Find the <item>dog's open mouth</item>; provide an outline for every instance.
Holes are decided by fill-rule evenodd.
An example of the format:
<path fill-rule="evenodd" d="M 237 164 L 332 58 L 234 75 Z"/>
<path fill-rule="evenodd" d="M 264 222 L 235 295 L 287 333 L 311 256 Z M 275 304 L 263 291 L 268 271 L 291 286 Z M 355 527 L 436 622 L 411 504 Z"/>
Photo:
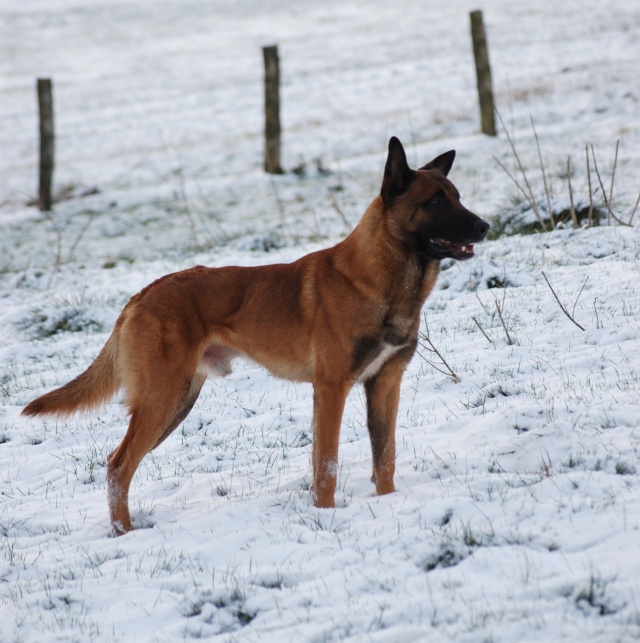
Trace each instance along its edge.
<path fill-rule="evenodd" d="M 471 258 L 474 256 L 474 245 L 470 243 L 466 244 L 456 244 L 443 239 L 432 239 L 428 242 L 430 253 L 439 258 L 452 258 L 458 260 L 463 260 Z"/>

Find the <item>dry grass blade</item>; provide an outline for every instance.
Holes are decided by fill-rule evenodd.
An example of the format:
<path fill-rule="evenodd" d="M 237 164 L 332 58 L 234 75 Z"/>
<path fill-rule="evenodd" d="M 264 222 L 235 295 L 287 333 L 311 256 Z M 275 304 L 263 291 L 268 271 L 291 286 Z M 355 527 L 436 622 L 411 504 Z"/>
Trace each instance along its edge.
<path fill-rule="evenodd" d="M 575 317 L 575 310 L 580 297 L 589 279 L 589 278 L 588 274 L 583 283 L 575 301 L 572 310 L 572 317 Z"/>
<path fill-rule="evenodd" d="M 595 170 L 602 192 L 605 204 L 609 217 L 609 224 L 611 218 L 612 218 L 621 225 L 625 226 L 629 226 L 632 224 L 624 222 L 614 214 L 611 204 L 611 197 L 608 197 L 598 168 L 593 145 L 591 145 L 591 152 Z M 618 145 L 616 145 L 616 155 L 612 175 L 612 179 L 610 189 L 610 196 L 613 192 L 613 184 L 616 170 Z"/>
<path fill-rule="evenodd" d="M 48 289 L 51 285 L 55 274 L 61 266 L 63 261 L 62 256 L 62 232 L 56 222 L 51 211 L 49 210 L 43 210 L 42 212 L 51 225 L 56 239 L 56 253 L 54 263 L 47 284 Z"/>
<path fill-rule="evenodd" d="M 486 332 L 476 317 L 474 316 L 472 319 L 478 328 L 487 340 L 491 343 L 493 343 L 493 341 Z"/>
<path fill-rule="evenodd" d="M 588 226 L 591 227 L 593 218 L 594 207 L 593 202 L 593 193 L 591 179 L 591 175 L 588 144 L 585 148 L 587 177 L 589 196 Z"/>
<path fill-rule="evenodd" d="M 563 312 L 575 325 L 583 331 L 585 331 L 585 328 L 575 320 L 575 318 L 568 312 L 566 308 L 562 303 L 559 298 L 552 286 L 544 271 L 541 272 L 545 280 L 551 291 L 553 296 Z M 575 313 L 575 309 L 578 300 L 587 282 L 588 276 L 579 293 L 573 308 L 573 313 Z"/>
<path fill-rule="evenodd" d="M 515 343 L 510 334 L 502 313 L 503 309 L 500 303 L 496 297 L 495 304 L 497 313 L 506 335 L 508 345 L 514 345 Z"/>
<path fill-rule="evenodd" d="M 517 163 L 518 167 L 523 179 L 525 188 L 520 183 L 494 155 L 494 157 L 500 166 L 507 174 L 522 193 L 532 209 L 543 230 L 547 230 L 548 228 L 539 210 L 524 168 L 514 142 L 505 125 L 499 110 L 495 109 Z"/>
<path fill-rule="evenodd" d="M 338 214 L 343 224 L 347 233 L 351 231 L 353 227 L 349 222 L 344 212 L 340 206 L 334 193 L 331 196 L 331 204 Z"/>
<path fill-rule="evenodd" d="M 556 227 L 551 205 L 551 190 L 547 180 L 546 173 L 541 151 L 539 140 L 533 119 L 531 116 L 531 123 L 536 145 L 542 176 L 544 189 L 547 202 L 548 214 L 552 230 Z"/>
<path fill-rule="evenodd" d="M 443 369 L 421 354 L 421 356 L 425 361 L 439 372 L 451 378 L 456 383 L 460 383 L 461 379 L 455 372 L 447 362 L 443 356 L 433 343 L 428 334 L 428 326 L 426 322 L 426 315 L 424 315 L 425 324 L 427 331 L 424 333 L 420 333 L 420 339 L 419 343 L 422 348 L 431 353 L 437 356 L 437 357 L 446 370 Z"/>
<path fill-rule="evenodd" d="M 90 214 L 86 221 L 78 233 L 75 239 L 69 248 L 67 262 L 71 262 L 73 258 L 74 253 L 81 240 L 95 218 Z"/>
<path fill-rule="evenodd" d="M 567 159 L 567 177 L 568 185 L 570 200 L 570 213 L 574 229 L 579 227 L 579 223 L 576 212 L 574 201 L 572 185 L 571 180 L 571 159 L 569 156 Z"/>
<path fill-rule="evenodd" d="M 618 158 L 619 146 L 620 140 L 619 142 L 619 138 L 616 143 L 614 162 L 611 179 L 610 189 L 609 196 L 609 201 L 612 202 L 613 198 L 613 194 L 614 184 Z"/>
<path fill-rule="evenodd" d="M 199 243 L 196 226 L 189 198 L 187 192 L 185 179 L 182 167 L 177 167 L 174 172 L 176 177 L 178 178 L 178 182 L 183 213 L 186 216 L 194 248 L 198 247 Z"/>
<path fill-rule="evenodd" d="M 435 354 L 441 361 L 446 370 L 439 367 L 423 355 L 420 356 L 432 367 L 439 372 L 451 378 L 456 383 L 461 383 L 461 378 L 454 372 L 440 353 L 435 347 L 427 335 L 421 334 L 421 339 L 425 341 L 428 345 L 420 341 L 420 346 L 426 350 Z"/>
<path fill-rule="evenodd" d="M 640 194 L 639 194 L 634 207 L 631 213 L 628 225 L 631 225 L 634 217 L 639 205 L 640 205 Z"/>

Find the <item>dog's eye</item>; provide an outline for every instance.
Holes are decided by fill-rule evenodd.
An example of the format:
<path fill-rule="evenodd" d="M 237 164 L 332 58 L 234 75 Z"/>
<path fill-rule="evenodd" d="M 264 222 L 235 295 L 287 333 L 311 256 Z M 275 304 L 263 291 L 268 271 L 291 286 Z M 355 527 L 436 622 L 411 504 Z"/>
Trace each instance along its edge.
<path fill-rule="evenodd" d="M 445 205 L 445 198 L 443 194 L 438 193 L 432 197 L 427 201 L 423 205 L 424 208 L 437 208 L 441 207 Z"/>

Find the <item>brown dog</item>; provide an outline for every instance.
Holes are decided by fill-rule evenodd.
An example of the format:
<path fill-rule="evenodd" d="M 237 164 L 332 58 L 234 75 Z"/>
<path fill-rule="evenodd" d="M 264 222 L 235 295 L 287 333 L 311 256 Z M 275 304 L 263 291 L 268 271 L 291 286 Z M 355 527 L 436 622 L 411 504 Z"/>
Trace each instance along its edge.
<path fill-rule="evenodd" d="M 162 277 L 131 298 L 117 321 L 113 333 L 92 365 L 74 380 L 28 404 L 23 415 L 61 415 L 98 406 L 123 386 L 131 416 L 129 428 L 120 446 L 108 457 L 107 474 L 111 526 L 117 535 L 132 529 L 128 503 L 129 484 L 142 458 L 161 443 L 191 411 L 207 375 L 227 376 L 234 358 L 245 355 L 284 379 L 312 382 L 314 389 L 313 452 L 313 491 L 316 507 L 333 507 L 337 472 L 339 433 L 346 396 L 356 382 L 364 383 L 373 459 L 373 479 L 378 495 L 394 492 L 396 419 L 402 375 L 416 348 L 421 307 L 436 281 L 441 258 L 467 259 L 473 256 L 473 244 L 484 240 L 490 225 L 462 206 L 455 186 L 446 178 L 455 157 L 455 151 L 446 152 L 415 172 L 409 168 L 401 142 L 391 138 L 382 187 L 353 232 L 336 246 L 304 256 L 293 263 L 253 267 L 194 268 Z"/>

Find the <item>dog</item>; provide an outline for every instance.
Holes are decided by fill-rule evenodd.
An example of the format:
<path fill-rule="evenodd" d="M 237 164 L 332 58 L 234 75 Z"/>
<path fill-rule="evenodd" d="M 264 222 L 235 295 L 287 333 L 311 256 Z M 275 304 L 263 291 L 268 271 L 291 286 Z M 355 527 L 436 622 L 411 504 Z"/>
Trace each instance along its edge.
<path fill-rule="evenodd" d="M 125 437 L 107 459 L 107 489 L 112 533 L 117 536 L 133 530 L 128 505 L 129 484 L 143 457 L 163 442 L 189 414 L 208 375 L 227 376 L 236 357 L 253 359 L 280 378 L 313 383 L 312 497 L 317 508 L 334 508 L 340 426 L 346 398 L 353 385 L 362 382 L 366 394 L 367 420 L 372 449 L 373 481 L 377 494 L 394 493 L 396 419 L 403 373 L 416 349 L 421 308 L 437 280 L 441 259 L 466 260 L 474 256 L 474 244 L 484 241 L 490 225 L 462 205 L 458 191 L 448 177 L 456 151 L 445 152 L 417 170 L 410 169 L 401 141 L 391 137 L 381 189 L 351 233 L 337 245 L 307 255 L 291 263 L 251 267 L 196 267 L 162 277 L 132 297 L 124 308 L 108 341 L 89 368 L 69 383 L 30 402 L 21 413 L 27 416 L 63 415 L 98 407 L 122 387 L 131 418 Z"/>

